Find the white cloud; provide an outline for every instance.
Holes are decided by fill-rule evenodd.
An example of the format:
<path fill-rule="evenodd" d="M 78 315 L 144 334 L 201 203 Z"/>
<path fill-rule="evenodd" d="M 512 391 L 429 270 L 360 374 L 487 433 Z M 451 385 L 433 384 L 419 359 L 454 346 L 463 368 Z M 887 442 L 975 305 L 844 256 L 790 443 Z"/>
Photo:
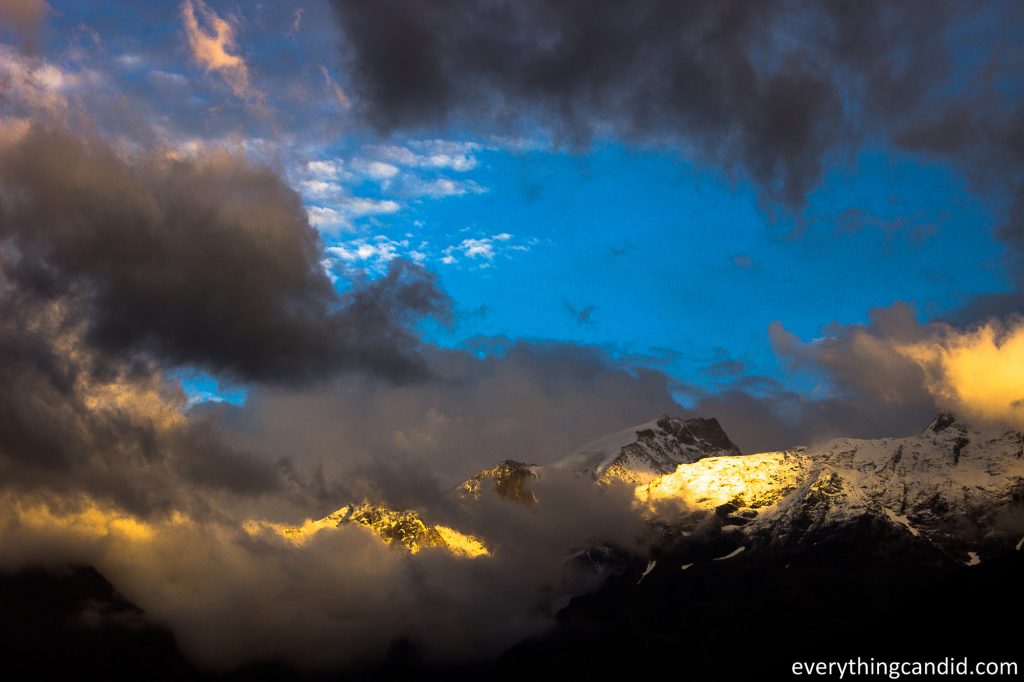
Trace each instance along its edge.
<path fill-rule="evenodd" d="M 188 85 L 188 79 L 183 75 L 158 69 L 150 70 L 148 77 L 158 85 L 162 87 L 184 87 Z"/>
<path fill-rule="evenodd" d="M 314 179 L 321 180 L 343 180 L 352 178 L 352 174 L 346 170 L 344 161 L 341 159 L 329 159 L 327 160 L 316 160 L 308 162 L 304 167 L 305 175 Z"/>
<path fill-rule="evenodd" d="M 399 174 L 400 170 L 397 166 L 387 162 L 374 160 L 357 159 L 353 163 L 353 167 L 356 171 L 373 180 L 381 182 L 389 180 L 393 178 Z"/>
<path fill-rule="evenodd" d="M 115 60 L 121 66 L 128 69 L 134 69 L 142 66 L 145 62 L 145 58 L 139 54 L 133 53 L 125 53 L 116 57 Z"/>
<path fill-rule="evenodd" d="M 406 146 L 392 145 L 371 146 L 366 151 L 369 156 L 403 167 L 465 172 L 473 169 L 479 164 L 474 154 L 483 148 L 479 143 L 442 140 L 421 140 L 409 142 Z"/>
<path fill-rule="evenodd" d="M 410 175 L 403 178 L 400 189 L 403 194 L 413 197 L 441 198 L 483 193 L 488 191 L 472 180 L 462 181 L 445 178 L 438 178 L 431 180 L 425 180 L 416 176 Z"/>
<path fill-rule="evenodd" d="M 473 258 L 481 257 L 489 260 L 494 257 L 494 245 L 492 239 L 473 239 L 469 238 L 462 241 L 459 247 L 466 257 Z"/>
<path fill-rule="evenodd" d="M 356 267 L 372 271 L 383 272 L 389 262 L 401 256 L 419 260 L 413 254 L 422 255 L 415 250 L 410 251 L 408 240 L 395 241 L 381 234 L 369 239 L 356 239 L 340 243 L 326 248 L 325 268 L 330 272 L 340 266 L 347 268 Z"/>
<path fill-rule="evenodd" d="M 441 263 L 451 265 L 459 262 L 460 258 L 472 261 L 479 268 L 489 267 L 492 261 L 500 254 L 510 251 L 526 252 L 530 249 L 530 244 L 513 244 L 513 234 L 502 232 L 488 237 L 466 238 L 457 244 L 446 247 L 442 252 Z"/>
<path fill-rule="evenodd" d="M 303 181 L 300 186 L 303 196 L 315 200 L 323 200 L 334 197 L 340 196 L 344 193 L 344 189 L 337 183 L 316 179 L 312 179 Z"/>
<path fill-rule="evenodd" d="M 370 216 L 392 214 L 397 212 L 402 208 L 398 203 L 390 200 L 384 200 L 349 196 L 339 198 L 330 205 L 315 205 L 307 207 L 307 214 L 312 225 L 318 229 L 328 232 L 344 231 L 354 229 L 353 221 L 359 218 Z"/>

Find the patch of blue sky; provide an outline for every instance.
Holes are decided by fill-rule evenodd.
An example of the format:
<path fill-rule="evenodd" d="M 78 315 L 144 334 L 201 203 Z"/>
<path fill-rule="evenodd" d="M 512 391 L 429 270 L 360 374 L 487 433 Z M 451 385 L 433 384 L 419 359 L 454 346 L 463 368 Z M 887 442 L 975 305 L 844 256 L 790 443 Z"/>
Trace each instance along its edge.
<path fill-rule="evenodd" d="M 190 369 L 184 369 L 176 371 L 174 376 L 179 380 L 187 399 L 188 408 L 203 403 L 227 403 L 235 405 L 244 404 L 248 393 L 247 389 L 243 387 L 230 385 L 220 381 L 208 373 Z"/>
<path fill-rule="evenodd" d="M 478 334 L 603 345 L 623 355 L 667 357 L 651 349 L 671 349 L 672 373 L 687 380 L 712 383 L 700 370 L 719 360 L 723 349 L 753 372 L 785 379 L 767 341 L 767 326 L 776 319 L 803 338 L 818 337 L 829 324 L 866 322 L 869 309 L 903 301 L 915 304 L 924 320 L 944 315 L 977 293 L 1006 290 L 1000 263 L 1003 246 L 992 238 L 994 219 L 954 173 L 945 168 L 877 150 L 865 151 L 851 167 L 829 172 L 799 215 L 770 220 L 750 185 L 732 182 L 670 153 L 634 150 L 605 144 L 586 154 L 540 151 L 523 154 L 485 153 L 472 177 L 489 191 L 451 201 L 421 203 L 415 207 L 417 237 L 433 243 L 454 243 L 462 238 L 509 234 L 529 249 L 482 258 L 463 257 L 451 263 L 428 263 L 462 313 L 455 328 L 432 327 L 431 340 L 454 346 Z"/>

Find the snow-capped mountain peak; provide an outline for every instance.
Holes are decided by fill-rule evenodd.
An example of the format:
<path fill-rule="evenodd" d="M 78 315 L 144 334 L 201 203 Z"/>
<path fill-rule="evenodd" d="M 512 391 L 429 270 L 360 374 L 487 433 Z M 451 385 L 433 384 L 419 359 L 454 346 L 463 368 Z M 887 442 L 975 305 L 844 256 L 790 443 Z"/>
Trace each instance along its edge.
<path fill-rule="evenodd" d="M 530 480 L 543 478 L 546 472 L 567 471 L 604 483 L 619 480 L 634 484 L 647 483 L 659 476 L 674 471 L 678 465 L 713 456 L 737 456 L 741 451 L 728 437 L 716 419 L 681 419 L 664 415 L 658 419 L 621 430 L 587 443 L 569 455 L 549 464 L 540 466 L 507 460 L 477 473 L 457 488 L 458 494 L 462 500 L 479 498 L 481 486 L 489 483 L 499 496 L 512 501 L 529 504 L 538 501 L 529 487 Z"/>
<path fill-rule="evenodd" d="M 728 458 L 710 458 L 678 466 L 676 470 L 636 489 L 639 503 L 651 505 L 674 499 L 686 507 L 728 507 L 724 514 L 744 516 L 743 532 L 771 543 L 790 543 L 867 518 L 891 526 L 965 561 L 974 555 L 1003 551 L 1017 540 L 1024 521 L 1024 436 L 1016 430 L 976 430 L 947 414 L 940 414 L 919 434 L 901 438 L 862 439 L 840 438 L 809 448 Z"/>
<path fill-rule="evenodd" d="M 621 431 L 586 444 L 573 453 L 549 466 L 555 469 L 567 469 L 590 476 L 599 481 L 617 479 L 632 483 L 648 482 L 659 475 L 670 473 L 680 464 L 694 462 L 709 456 L 740 455 L 740 450 L 728 437 L 716 419 L 681 419 L 664 415 L 658 419 Z"/>

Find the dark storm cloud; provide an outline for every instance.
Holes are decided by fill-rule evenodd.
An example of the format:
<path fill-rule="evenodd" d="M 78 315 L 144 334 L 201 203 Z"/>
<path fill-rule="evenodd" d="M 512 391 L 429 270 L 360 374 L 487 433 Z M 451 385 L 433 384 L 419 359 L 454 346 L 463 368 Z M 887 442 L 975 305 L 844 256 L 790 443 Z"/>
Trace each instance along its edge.
<path fill-rule="evenodd" d="M 187 420 L 180 414 L 185 400 L 179 388 L 166 384 L 155 366 L 142 362 L 123 362 L 93 354 L 81 340 L 82 323 L 73 309 L 65 303 L 42 304 L 7 290 L 0 294 L 0 415 L 0 475 L 3 491 L 58 493 L 72 498 L 81 493 L 98 500 L 112 500 L 125 509 L 138 514 L 190 506 L 187 488 L 253 495 L 281 489 L 277 468 L 224 445 L 211 436 L 211 418 Z"/>
<path fill-rule="evenodd" d="M 339 295 L 322 269 L 319 237 L 309 225 L 298 197 L 273 171 L 226 151 L 212 151 L 187 159 L 158 148 L 142 151 L 114 147 L 98 138 L 59 127 L 34 126 L 0 147 L 0 391 L 0 472 L 5 490 L 106 500 L 140 515 L 181 508 L 198 514 L 208 494 L 251 498 L 270 493 L 317 497 L 320 486 L 313 470 L 296 470 L 286 453 L 268 452 L 261 458 L 223 443 L 215 427 L 218 411 L 189 411 L 180 386 L 165 373 L 176 366 L 202 367 L 231 379 L 295 385 L 352 370 L 396 383 L 421 378 L 426 372 L 411 324 L 424 313 L 444 314 L 446 301 L 425 271 L 397 261 L 385 275 L 373 281 L 351 280 Z"/>
<path fill-rule="evenodd" d="M 773 199 L 797 206 L 820 178 L 827 157 L 850 146 L 870 125 L 897 120 L 919 106 L 925 94 L 945 77 L 948 61 L 944 31 L 957 14 L 949 2 L 681 2 L 666 0 L 581 2 L 505 1 L 439 2 L 334 0 L 344 38 L 343 47 L 351 89 L 369 122 L 385 130 L 453 123 L 520 129 L 539 122 L 556 135 L 578 142 L 608 134 L 636 141 L 676 143 L 730 169 L 741 168 Z"/>
<path fill-rule="evenodd" d="M 322 269 L 320 237 L 309 225 L 297 194 L 273 171 L 226 152 L 212 152 L 194 159 L 165 158 L 157 154 L 121 154 L 97 139 L 80 136 L 65 130 L 34 127 L 24 138 L 0 153 L 0 230 L 6 276 L 15 290 L 43 301 L 65 297 L 84 309 L 88 342 L 107 353 L 125 355 L 145 354 L 172 365 L 195 365 L 241 380 L 300 382 L 345 368 L 362 368 L 400 382 L 423 375 L 415 350 L 418 344 L 408 325 L 418 316 L 443 311 L 446 302 L 428 273 L 410 264 L 396 261 L 385 276 L 373 282 L 355 282 L 346 295 L 339 296 Z"/>

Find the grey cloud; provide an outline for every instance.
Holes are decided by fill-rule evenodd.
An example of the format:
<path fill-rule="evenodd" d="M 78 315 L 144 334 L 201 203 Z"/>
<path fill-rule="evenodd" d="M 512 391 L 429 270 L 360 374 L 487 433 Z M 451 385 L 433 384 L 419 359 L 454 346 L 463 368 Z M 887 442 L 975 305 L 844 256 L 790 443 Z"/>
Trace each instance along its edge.
<path fill-rule="evenodd" d="M 820 178 L 825 160 L 850 148 L 869 126 L 907 116 L 948 73 L 949 57 L 945 33 L 950 23 L 961 19 L 950 2 L 675 2 L 668 0 L 633 2 L 511 2 L 421 3 L 402 0 L 375 3 L 335 0 L 334 5 L 344 36 L 343 51 L 351 86 L 367 119 L 381 129 L 415 128 L 447 123 L 517 128 L 541 123 L 556 135 L 577 141 L 610 134 L 637 141 L 678 144 L 730 169 L 743 169 L 770 198 L 796 207 Z"/>
<path fill-rule="evenodd" d="M 535 486 L 543 504 L 533 509 L 510 505 L 486 492 L 479 504 L 462 509 L 449 489 L 477 469 L 513 455 L 528 461 L 550 461 L 610 429 L 645 421 L 657 414 L 677 411 L 663 373 L 622 369 L 596 350 L 583 347 L 517 344 L 483 360 L 466 351 L 432 350 L 427 356 L 435 381 L 397 386 L 367 372 L 304 387 L 255 386 L 246 405 L 199 409 L 189 430 L 171 443 L 205 452 L 202 460 L 158 450 L 149 455 L 167 488 L 179 481 L 197 498 L 196 480 L 208 488 L 227 484 L 248 497 L 235 504 L 222 497 L 205 500 L 216 506 L 203 516 L 192 510 L 204 499 L 174 500 L 197 522 L 158 525 L 153 538 L 126 551 L 115 539 L 83 542 L 56 530 L 51 534 L 22 532 L 5 506 L 0 513 L 0 529 L 7 563 L 70 561 L 93 564 L 152 618 L 171 627 L 187 653 L 206 666 L 229 666 L 259 658 L 281 658 L 311 668 L 377 661 L 395 641 L 407 641 L 427 660 L 468 660 L 495 655 L 514 641 L 543 631 L 570 597 L 595 585 L 596 574 L 566 569 L 566 557 L 600 539 L 624 548 L 642 549 L 642 520 L 631 508 L 627 487 L 598 487 L 569 473 L 549 475 Z M 243 519 L 265 516 L 288 523 L 324 514 L 362 496 L 426 512 L 425 519 L 482 537 L 493 551 L 490 557 L 469 561 L 429 548 L 413 556 L 384 545 L 358 525 L 323 533 L 299 549 L 274 536 L 251 536 L 241 529 Z M 261 487 L 261 472 L 276 472 L 277 488 L 263 491 L 269 501 L 250 498 Z M 258 470 L 236 471 L 243 460 L 262 465 Z"/>
<path fill-rule="evenodd" d="M 423 269 L 398 261 L 378 280 L 350 280 L 339 295 L 322 270 L 320 239 L 307 222 L 299 199 L 272 170 L 223 151 L 185 160 L 158 150 L 129 151 L 67 129 L 36 126 L 0 150 L 0 382 L 0 471 L 7 489 L 110 501 L 139 515 L 184 508 L 197 515 L 217 506 L 209 497 L 252 500 L 267 495 L 318 499 L 326 494 L 315 468 L 296 467 L 286 454 L 233 447 L 223 440 L 216 425 L 222 416 L 217 410 L 186 410 L 185 395 L 166 371 L 180 365 L 204 368 L 230 379 L 294 386 L 351 371 L 399 383 L 424 378 L 427 372 L 412 325 L 422 314 L 446 314 L 446 300 Z"/>
<path fill-rule="evenodd" d="M 489 351 L 482 359 L 467 351 L 432 349 L 427 356 L 433 381 L 394 387 L 366 374 L 349 375 L 331 382 L 298 390 L 269 386 L 253 387 L 244 406 L 227 409 L 220 423 L 225 440 L 240 449 L 276 452 L 309 467 L 321 463 L 330 486 L 354 497 L 369 496 L 398 506 L 421 505 L 483 468 L 508 458 L 542 464 L 564 455 L 592 438 L 681 409 L 671 397 L 671 379 L 661 372 L 645 369 L 630 370 L 616 365 L 597 349 L 582 346 L 517 343 Z"/>
<path fill-rule="evenodd" d="M 447 301 L 434 284 L 432 276 L 416 266 L 396 260 L 383 279 L 353 283 L 345 296 L 339 296 L 321 267 L 322 249 L 317 233 L 309 226 L 299 198 L 273 171 L 222 151 L 191 160 L 118 152 L 101 141 L 62 130 L 34 127 L 24 138 L 0 154 L 0 236 L 4 241 L 4 268 L 11 286 L 44 301 L 66 296 L 85 309 L 88 341 L 107 353 L 123 355 L 145 354 L 172 365 L 196 365 L 238 380 L 302 382 L 345 368 L 364 368 L 398 381 L 421 377 L 424 369 L 415 352 L 418 342 L 409 324 L 420 315 L 445 312 Z"/>
<path fill-rule="evenodd" d="M 141 361 L 126 362 L 92 353 L 81 340 L 81 321 L 69 307 L 58 304 L 43 306 L 7 291 L 0 295 L 0 379 L 5 389 L 0 394 L 0 469 L 4 490 L 63 495 L 71 499 L 83 494 L 95 500 L 112 501 L 132 513 L 143 514 L 193 506 L 195 491 L 250 495 L 275 491 L 283 487 L 274 465 L 258 461 L 211 438 L 211 419 L 186 420 L 180 413 L 185 400 L 179 388 L 165 382 L 157 367 Z"/>
<path fill-rule="evenodd" d="M 840 436 L 868 438 L 910 434 L 922 429 L 941 407 L 928 388 L 922 367 L 896 349 L 897 345 L 923 340 L 931 333 L 930 328 L 917 322 L 913 308 L 900 302 L 889 307 L 871 310 L 868 325 L 832 325 L 819 340 L 805 342 L 776 322 L 769 328 L 769 339 L 778 358 L 792 371 L 806 373 L 820 384 L 818 390 L 805 394 L 790 390 L 771 380 L 743 376 L 716 394 L 689 387 L 695 405 L 690 409 L 694 415 L 714 415 L 744 452 L 764 451 L 809 444 Z"/>

